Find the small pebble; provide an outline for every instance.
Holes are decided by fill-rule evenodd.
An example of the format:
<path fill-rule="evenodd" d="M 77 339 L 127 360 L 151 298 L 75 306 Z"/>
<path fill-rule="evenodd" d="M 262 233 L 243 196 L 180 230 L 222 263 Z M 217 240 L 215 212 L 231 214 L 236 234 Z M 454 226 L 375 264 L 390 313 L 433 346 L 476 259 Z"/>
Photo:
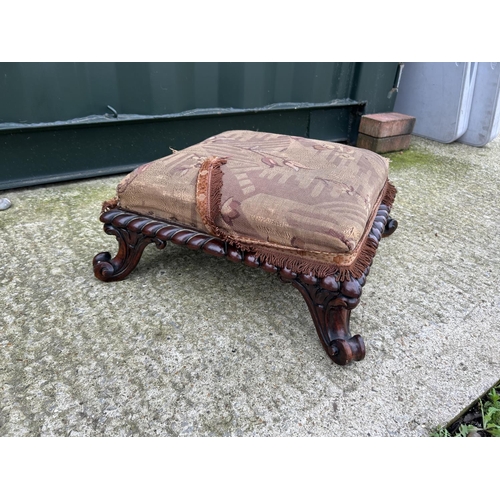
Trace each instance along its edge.
<path fill-rule="evenodd" d="M 9 199 L 5 198 L 0 198 L 0 211 L 5 210 L 6 210 L 11 207 L 12 204 Z"/>
<path fill-rule="evenodd" d="M 467 437 L 483 437 L 475 430 L 473 430 L 468 433 Z"/>

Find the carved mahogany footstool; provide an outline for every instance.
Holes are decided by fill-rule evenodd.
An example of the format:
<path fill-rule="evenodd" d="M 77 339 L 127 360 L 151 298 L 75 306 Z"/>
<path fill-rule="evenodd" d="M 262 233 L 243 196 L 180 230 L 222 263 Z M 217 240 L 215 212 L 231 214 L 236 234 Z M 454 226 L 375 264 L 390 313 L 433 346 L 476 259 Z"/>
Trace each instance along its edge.
<path fill-rule="evenodd" d="M 300 291 L 305 299 L 323 347 L 333 361 L 340 365 L 365 358 L 365 347 L 361 335 L 351 336 L 349 328 L 350 312 L 357 306 L 380 239 L 393 233 L 398 223 L 388 216 L 397 191 L 388 180 L 388 161 L 374 152 L 335 143 L 299 137 L 248 131 L 230 131 L 211 137 L 200 143 L 137 168 L 117 186 L 117 197 L 104 203 L 100 219 L 104 224 L 104 231 L 118 239 L 118 253 L 113 259 L 109 253 L 99 253 L 94 259 L 94 275 L 102 281 L 123 280 L 136 267 L 146 246 L 152 242 L 161 250 L 170 242 L 277 274 L 282 281 L 290 283 Z"/>

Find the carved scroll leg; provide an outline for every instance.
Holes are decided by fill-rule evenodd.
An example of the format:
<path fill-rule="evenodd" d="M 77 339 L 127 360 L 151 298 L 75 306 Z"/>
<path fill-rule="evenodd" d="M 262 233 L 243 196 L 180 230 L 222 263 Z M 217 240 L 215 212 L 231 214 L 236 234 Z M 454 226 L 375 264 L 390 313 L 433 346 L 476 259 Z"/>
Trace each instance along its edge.
<path fill-rule="evenodd" d="M 344 365 L 352 361 L 361 361 L 365 355 L 365 348 L 363 339 L 358 334 L 352 337 L 349 330 L 350 312 L 358 304 L 361 291 L 361 287 L 357 281 L 355 286 L 357 297 L 346 297 L 342 292 L 323 289 L 320 285 L 310 285 L 297 280 L 291 282 L 301 293 L 306 301 L 322 345 L 328 355 L 336 364 Z M 326 283 L 332 288 L 333 280 Z M 340 286 L 337 284 L 337 291 Z"/>
<path fill-rule="evenodd" d="M 146 246 L 155 240 L 145 235 L 131 231 L 126 227 L 121 227 L 109 224 L 105 224 L 104 231 L 108 234 L 116 236 L 119 246 L 118 253 L 113 259 L 108 252 L 98 253 L 93 259 L 94 275 L 99 279 L 106 282 L 119 281 L 124 279 L 134 270 L 138 263 Z"/>

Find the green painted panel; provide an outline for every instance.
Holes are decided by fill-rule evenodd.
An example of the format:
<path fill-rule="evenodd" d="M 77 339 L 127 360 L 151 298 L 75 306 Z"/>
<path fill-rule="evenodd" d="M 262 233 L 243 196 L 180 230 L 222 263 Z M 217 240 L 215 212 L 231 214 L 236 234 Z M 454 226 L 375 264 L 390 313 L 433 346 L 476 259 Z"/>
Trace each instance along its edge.
<path fill-rule="evenodd" d="M 170 153 L 169 146 L 179 149 L 224 130 L 243 128 L 285 133 L 336 141 L 351 142 L 355 140 L 360 114 L 365 110 L 370 112 L 392 110 L 393 99 L 387 97 L 394 80 L 398 63 L 278 63 L 0 63 L 0 189 L 127 171 L 139 164 Z"/>

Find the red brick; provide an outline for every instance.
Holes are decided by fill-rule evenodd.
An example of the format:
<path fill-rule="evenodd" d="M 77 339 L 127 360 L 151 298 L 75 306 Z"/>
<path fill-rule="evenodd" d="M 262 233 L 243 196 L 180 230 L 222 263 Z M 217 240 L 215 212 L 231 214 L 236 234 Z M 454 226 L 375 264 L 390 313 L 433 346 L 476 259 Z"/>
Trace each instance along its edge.
<path fill-rule="evenodd" d="M 359 132 L 372 137 L 380 138 L 405 135 L 412 133 L 416 121 L 415 117 L 393 112 L 386 113 L 381 113 L 362 116 L 359 129 Z"/>
<path fill-rule="evenodd" d="M 385 153 L 395 151 L 407 150 L 410 145 L 412 135 L 410 134 L 381 138 L 377 138 L 359 133 L 356 146 L 360 148 L 367 149 L 379 153 Z"/>

